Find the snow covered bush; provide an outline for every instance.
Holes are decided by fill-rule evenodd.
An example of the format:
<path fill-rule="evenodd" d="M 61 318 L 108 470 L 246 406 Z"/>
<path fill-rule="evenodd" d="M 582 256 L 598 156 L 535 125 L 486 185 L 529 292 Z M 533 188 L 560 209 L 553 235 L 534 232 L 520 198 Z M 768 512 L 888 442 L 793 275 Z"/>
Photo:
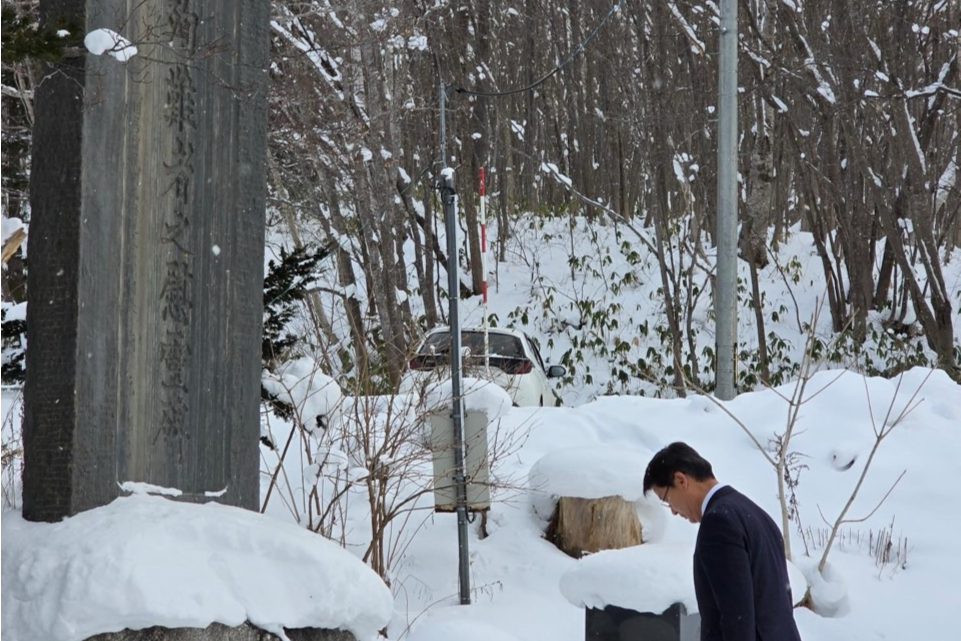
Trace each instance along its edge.
<path fill-rule="evenodd" d="M 389 584 L 396 578 L 396 565 L 416 533 L 433 512 L 433 472 L 430 440 L 425 431 L 426 415 L 439 409 L 436 402 L 423 402 L 416 395 L 400 396 L 368 394 L 345 395 L 337 383 L 321 371 L 318 363 L 306 357 L 281 365 L 277 374 L 266 374 L 262 384 L 272 397 L 292 410 L 282 417 L 265 409 L 262 418 L 261 455 L 261 511 L 291 519 L 353 551 Z M 489 441 L 490 466 L 495 472 L 499 460 L 516 450 L 524 435 L 518 430 L 500 430 L 499 416 L 490 416 Z M 511 479 L 492 477 L 492 489 L 513 487 Z"/>

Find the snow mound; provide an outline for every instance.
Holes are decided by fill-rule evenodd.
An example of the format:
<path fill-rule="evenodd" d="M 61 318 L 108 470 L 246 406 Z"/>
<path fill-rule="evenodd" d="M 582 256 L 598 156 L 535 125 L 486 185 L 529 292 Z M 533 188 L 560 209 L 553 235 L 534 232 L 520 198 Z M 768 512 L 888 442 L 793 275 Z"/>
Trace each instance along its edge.
<path fill-rule="evenodd" d="M 533 490 L 543 492 L 551 495 L 592 499 L 618 495 L 631 502 L 639 500 L 643 494 L 643 477 L 647 464 L 653 456 L 651 452 L 643 449 L 617 448 L 606 446 L 572 447 L 557 450 L 544 456 L 532 466 L 529 476 L 529 487 Z"/>
<path fill-rule="evenodd" d="M 18 641 L 81 641 L 97 634 L 152 626 L 204 628 L 215 622 L 234 627 L 246 621 L 284 638 L 283 628 L 311 627 L 349 630 L 362 640 L 372 638 L 391 618 L 394 603 L 389 589 L 373 571 L 343 548 L 305 529 L 253 512 L 212 502 L 202 505 L 176 502 L 161 497 L 133 495 L 53 524 L 26 522 L 17 511 L 2 514 L 2 630 Z"/>
<path fill-rule="evenodd" d="M 690 613 L 698 610 L 694 590 L 691 569 L 692 545 L 663 543 L 642 545 L 616 550 L 607 550 L 580 559 L 574 567 L 566 572 L 560 579 L 560 591 L 571 604 L 580 607 L 602 609 L 610 605 L 642 612 L 662 613 L 676 602 L 681 602 Z"/>

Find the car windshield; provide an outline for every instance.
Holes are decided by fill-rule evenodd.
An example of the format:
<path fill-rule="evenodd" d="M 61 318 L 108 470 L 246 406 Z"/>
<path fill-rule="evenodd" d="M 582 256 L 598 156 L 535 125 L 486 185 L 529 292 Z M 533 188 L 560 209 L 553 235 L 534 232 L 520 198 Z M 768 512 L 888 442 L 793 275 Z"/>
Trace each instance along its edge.
<path fill-rule="evenodd" d="M 491 332 L 488 336 L 488 355 L 506 358 L 526 358 L 520 338 L 511 335 Z M 429 336 L 419 351 L 420 354 L 446 354 L 450 348 L 450 332 L 439 332 Z M 484 356 L 484 336 L 482 331 L 463 331 L 462 336 L 462 346 L 468 356 Z"/>

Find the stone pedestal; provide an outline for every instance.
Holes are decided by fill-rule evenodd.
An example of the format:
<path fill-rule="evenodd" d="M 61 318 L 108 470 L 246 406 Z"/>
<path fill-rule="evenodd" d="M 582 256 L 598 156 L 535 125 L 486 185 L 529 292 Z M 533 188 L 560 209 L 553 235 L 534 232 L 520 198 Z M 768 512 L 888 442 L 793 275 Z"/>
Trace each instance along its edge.
<path fill-rule="evenodd" d="M 215 623 L 206 628 L 178 628 L 174 629 L 158 627 L 153 627 L 141 630 L 125 630 L 121 632 L 102 634 L 91 637 L 86 641 L 279 641 L 279 637 L 246 623 L 237 627 L 230 627 Z M 351 633 L 340 630 L 325 630 L 302 628 L 284 630 L 291 641 L 356 641 L 356 637 Z"/>
<path fill-rule="evenodd" d="M 89 29 L 109 28 L 136 44 L 139 54 L 126 61 L 88 54 L 46 67 L 37 88 L 32 171 L 27 364 L 25 390 L 23 516 L 29 520 L 54 520 L 113 500 L 125 480 L 181 489 L 183 501 L 215 500 L 250 508 L 257 508 L 260 363 L 265 195 L 266 79 L 269 3 L 258 0 L 91 0 L 76 2 L 40 0 L 41 21 L 52 22 L 63 16 Z"/>
<path fill-rule="evenodd" d="M 662 613 L 643 613 L 610 605 L 603 609 L 587 608 L 586 613 L 586 629 L 585 640 L 590 641 L 697 641 L 700 637 L 700 618 L 698 614 L 688 615 L 683 605 L 676 603 Z"/>

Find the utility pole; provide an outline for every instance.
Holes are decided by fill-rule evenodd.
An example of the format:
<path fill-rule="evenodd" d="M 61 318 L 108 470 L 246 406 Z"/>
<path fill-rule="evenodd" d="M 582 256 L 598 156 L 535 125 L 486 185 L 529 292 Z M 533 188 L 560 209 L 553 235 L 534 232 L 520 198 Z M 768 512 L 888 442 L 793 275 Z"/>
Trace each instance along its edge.
<path fill-rule="evenodd" d="M 440 167 L 439 186 L 441 193 L 444 212 L 448 259 L 447 270 L 448 278 L 449 324 L 451 340 L 450 355 L 452 398 L 451 414 L 454 436 L 455 485 L 459 560 L 459 592 L 461 604 L 470 604 L 470 587 L 466 471 L 465 460 L 464 419 L 462 396 L 461 330 L 459 316 L 459 265 L 457 255 L 456 194 L 453 181 L 453 169 L 447 166 L 446 145 L 446 86 L 439 76 L 439 81 Z"/>
<path fill-rule="evenodd" d="M 737 0 L 720 0 L 719 73 L 718 133 L 717 238 L 717 270 L 715 304 L 716 320 L 716 396 L 722 400 L 731 400 L 736 396 L 735 375 L 735 353 L 737 341 L 737 214 L 737 57 L 738 49 Z"/>

